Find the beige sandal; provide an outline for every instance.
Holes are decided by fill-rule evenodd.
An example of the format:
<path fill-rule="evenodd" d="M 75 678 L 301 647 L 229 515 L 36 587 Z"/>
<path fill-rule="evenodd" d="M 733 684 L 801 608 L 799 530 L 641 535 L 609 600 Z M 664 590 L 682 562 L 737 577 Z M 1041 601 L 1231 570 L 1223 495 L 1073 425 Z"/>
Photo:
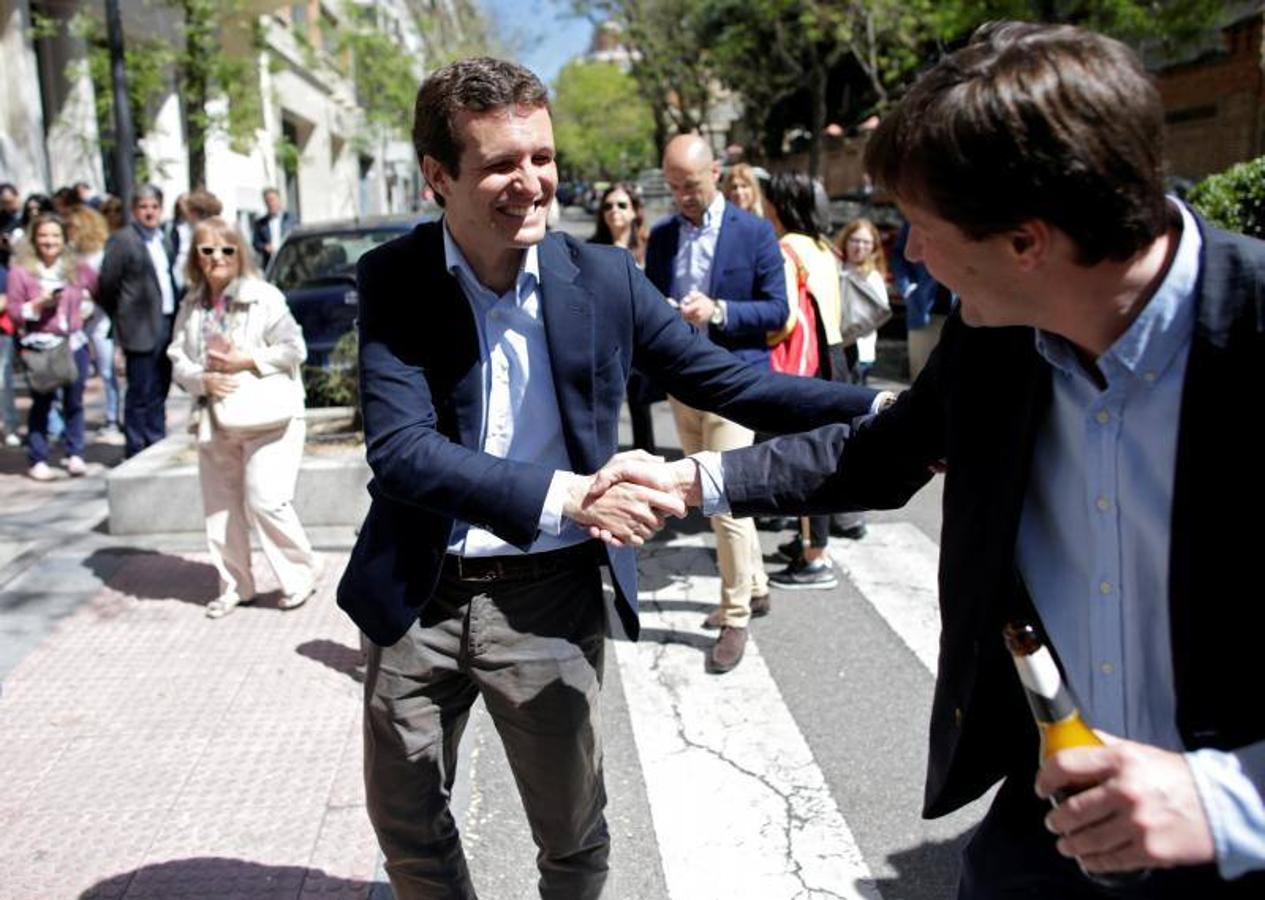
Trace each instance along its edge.
<path fill-rule="evenodd" d="M 254 597 L 242 599 L 234 592 L 227 592 L 209 602 L 205 610 L 206 617 L 217 619 L 227 615 L 240 605 L 247 605 L 253 601 Z"/>

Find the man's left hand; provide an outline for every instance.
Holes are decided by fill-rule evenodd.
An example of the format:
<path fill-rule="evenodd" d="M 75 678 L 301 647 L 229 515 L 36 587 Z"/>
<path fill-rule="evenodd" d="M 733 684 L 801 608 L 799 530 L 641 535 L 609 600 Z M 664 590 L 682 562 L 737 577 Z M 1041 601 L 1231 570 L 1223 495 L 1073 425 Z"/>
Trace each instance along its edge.
<path fill-rule="evenodd" d="M 705 326 L 709 323 L 715 308 L 715 301 L 697 290 L 693 290 L 681 301 L 680 308 L 681 314 L 684 319 L 692 324 Z"/>
<path fill-rule="evenodd" d="M 229 373 L 236 373 L 254 369 L 254 358 L 233 348 L 225 351 L 207 350 L 206 357 L 206 368 L 211 371 Z"/>
<path fill-rule="evenodd" d="M 1189 766 L 1183 755 L 1102 734 L 1107 746 L 1068 748 L 1043 761 L 1035 784 L 1038 795 L 1046 798 L 1061 790 L 1074 791 L 1086 785 L 1093 785 L 1065 799 L 1045 819 L 1047 828 L 1060 836 L 1056 846 L 1061 855 L 1076 858 L 1087 872 L 1117 872 L 1207 863 L 1215 860 L 1213 837 Z"/>

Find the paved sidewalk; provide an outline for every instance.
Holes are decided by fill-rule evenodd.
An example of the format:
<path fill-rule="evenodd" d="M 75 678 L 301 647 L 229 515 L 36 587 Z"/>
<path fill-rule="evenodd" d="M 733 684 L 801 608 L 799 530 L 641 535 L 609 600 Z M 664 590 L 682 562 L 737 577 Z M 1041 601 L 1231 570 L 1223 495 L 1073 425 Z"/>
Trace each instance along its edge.
<path fill-rule="evenodd" d="M 376 846 L 362 805 L 358 634 L 333 603 L 332 589 L 345 557 L 330 553 L 321 589 L 304 608 L 286 613 L 276 607 L 277 592 L 261 580 L 261 600 L 217 622 L 206 618 L 202 607 L 216 594 L 216 576 L 203 555 L 112 549 L 96 551 L 84 564 L 107 573 L 104 586 L 5 678 L 0 706 L 0 766 L 6 788 L 0 803 L 0 897 L 367 897 L 373 885 Z M 267 572 L 266 562 L 256 558 L 256 572 Z"/>

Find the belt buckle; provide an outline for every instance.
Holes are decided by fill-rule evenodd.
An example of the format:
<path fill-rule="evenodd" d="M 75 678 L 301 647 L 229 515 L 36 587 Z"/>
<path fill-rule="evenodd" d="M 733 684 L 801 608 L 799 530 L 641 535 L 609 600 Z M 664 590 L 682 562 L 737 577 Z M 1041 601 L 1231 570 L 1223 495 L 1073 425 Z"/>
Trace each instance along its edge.
<path fill-rule="evenodd" d="M 496 580 L 499 576 L 498 567 L 490 565 L 481 572 L 477 572 L 477 567 L 472 566 L 470 571 L 467 571 L 465 556 L 457 556 L 457 562 L 458 578 L 463 581 L 480 582 L 488 582 Z M 477 556 L 470 559 L 479 559 Z"/>

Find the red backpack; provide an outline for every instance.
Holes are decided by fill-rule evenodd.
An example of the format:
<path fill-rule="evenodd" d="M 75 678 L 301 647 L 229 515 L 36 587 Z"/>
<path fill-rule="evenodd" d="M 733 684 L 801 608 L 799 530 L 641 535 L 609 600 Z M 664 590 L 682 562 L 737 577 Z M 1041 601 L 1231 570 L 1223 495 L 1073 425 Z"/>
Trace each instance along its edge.
<path fill-rule="evenodd" d="M 775 341 L 771 349 L 770 367 L 775 371 L 800 376 L 814 376 L 818 373 L 819 357 L 816 305 L 807 284 L 808 273 L 797 253 L 787 243 L 780 243 L 781 249 L 796 267 L 797 279 L 797 298 L 788 298 L 793 305 L 791 320 L 788 328 L 770 335 L 771 341 Z"/>

